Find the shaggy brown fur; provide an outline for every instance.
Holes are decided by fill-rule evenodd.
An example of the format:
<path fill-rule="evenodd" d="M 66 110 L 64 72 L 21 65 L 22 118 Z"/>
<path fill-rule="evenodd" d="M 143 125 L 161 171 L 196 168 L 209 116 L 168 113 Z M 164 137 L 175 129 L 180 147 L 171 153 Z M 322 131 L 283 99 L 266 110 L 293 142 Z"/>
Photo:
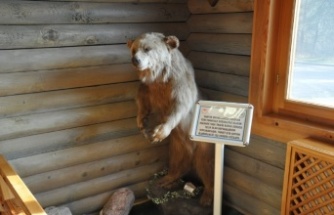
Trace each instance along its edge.
<path fill-rule="evenodd" d="M 207 206 L 212 204 L 213 198 L 213 177 L 214 155 L 214 145 L 205 143 L 191 141 L 189 138 L 189 131 L 195 103 L 198 99 L 198 93 L 194 78 L 193 68 L 178 50 L 179 42 L 175 36 L 170 36 L 166 37 L 159 33 L 148 33 L 128 42 L 128 46 L 131 50 L 132 56 L 132 61 L 138 72 L 141 83 L 138 90 L 137 99 L 138 110 L 137 121 L 138 126 L 149 140 L 153 142 L 160 142 L 168 136 L 170 137 L 169 156 L 169 167 L 168 174 L 159 181 L 159 185 L 165 188 L 171 188 L 176 180 L 182 177 L 191 170 L 195 171 L 203 183 L 204 187 L 204 191 L 200 200 L 201 205 Z"/>

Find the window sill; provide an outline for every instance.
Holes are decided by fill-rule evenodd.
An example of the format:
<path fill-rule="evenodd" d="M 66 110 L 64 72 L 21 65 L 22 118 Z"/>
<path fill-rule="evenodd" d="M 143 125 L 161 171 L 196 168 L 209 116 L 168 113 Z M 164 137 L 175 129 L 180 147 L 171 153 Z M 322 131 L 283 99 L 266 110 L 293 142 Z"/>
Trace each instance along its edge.
<path fill-rule="evenodd" d="M 306 138 L 312 137 L 313 138 L 334 142 L 334 128 L 329 126 L 325 126 L 315 123 L 307 122 L 290 117 L 283 116 L 276 114 L 270 114 L 259 117 L 254 116 L 253 120 L 252 129 L 252 133 L 258 135 L 271 139 L 282 142 L 286 143 L 293 140 L 297 139 Z"/>

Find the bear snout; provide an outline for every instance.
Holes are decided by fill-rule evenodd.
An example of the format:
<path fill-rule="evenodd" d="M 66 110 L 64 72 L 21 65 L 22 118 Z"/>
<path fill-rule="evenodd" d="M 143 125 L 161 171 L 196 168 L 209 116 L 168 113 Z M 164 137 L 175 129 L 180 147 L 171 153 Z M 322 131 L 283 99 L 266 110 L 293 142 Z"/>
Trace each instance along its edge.
<path fill-rule="evenodd" d="M 132 57 L 132 64 L 137 67 L 140 63 L 140 60 L 136 57 Z"/>

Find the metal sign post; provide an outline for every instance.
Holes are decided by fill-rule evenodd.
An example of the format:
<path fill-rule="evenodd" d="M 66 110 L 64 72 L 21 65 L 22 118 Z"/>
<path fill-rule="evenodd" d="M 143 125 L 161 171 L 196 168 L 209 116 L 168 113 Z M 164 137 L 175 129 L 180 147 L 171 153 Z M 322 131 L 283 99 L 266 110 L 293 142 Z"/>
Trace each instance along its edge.
<path fill-rule="evenodd" d="M 214 196 L 214 215 L 222 215 L 223 180 L 224 160 L 224 151 L 225 145 L 230 145 L 243 147 L 249 144 L 250 135 L 253 112 L 253 108 L 252 104 L 211 101 L 204 101 L 202 100 L 197 103 L 190 133 L 190 138 L 195 141 L 211 143 L 215 144 L 215 161 Z"/>
<path fill-rule="evenodd" d="M 215 144 L 215 165 L 214 184 L 214 215 L 221 215 L 222 205 L 221 207 L 223 196 L 223 177 L 224 157 L 224 153 L 225 145 L 223 144 Z"/>

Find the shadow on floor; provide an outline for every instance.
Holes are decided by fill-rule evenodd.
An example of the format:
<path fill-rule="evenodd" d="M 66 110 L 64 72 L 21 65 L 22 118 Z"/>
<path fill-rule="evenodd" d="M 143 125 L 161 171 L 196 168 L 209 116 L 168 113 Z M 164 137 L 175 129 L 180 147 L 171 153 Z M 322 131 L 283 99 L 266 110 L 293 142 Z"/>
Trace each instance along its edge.
<path fill-rule="evenodd" d="M 151 202 L 148 202 L 141 204 L 133 207 L 130 213 L 130 215 L 163 215 L 158 206 Z M 232 208 L 227 206 L 224 206 L 223 211 L 223 215 L 244 215 Z M 172 215 L 176 215 L 178 214 L 174 214 Z"/>

